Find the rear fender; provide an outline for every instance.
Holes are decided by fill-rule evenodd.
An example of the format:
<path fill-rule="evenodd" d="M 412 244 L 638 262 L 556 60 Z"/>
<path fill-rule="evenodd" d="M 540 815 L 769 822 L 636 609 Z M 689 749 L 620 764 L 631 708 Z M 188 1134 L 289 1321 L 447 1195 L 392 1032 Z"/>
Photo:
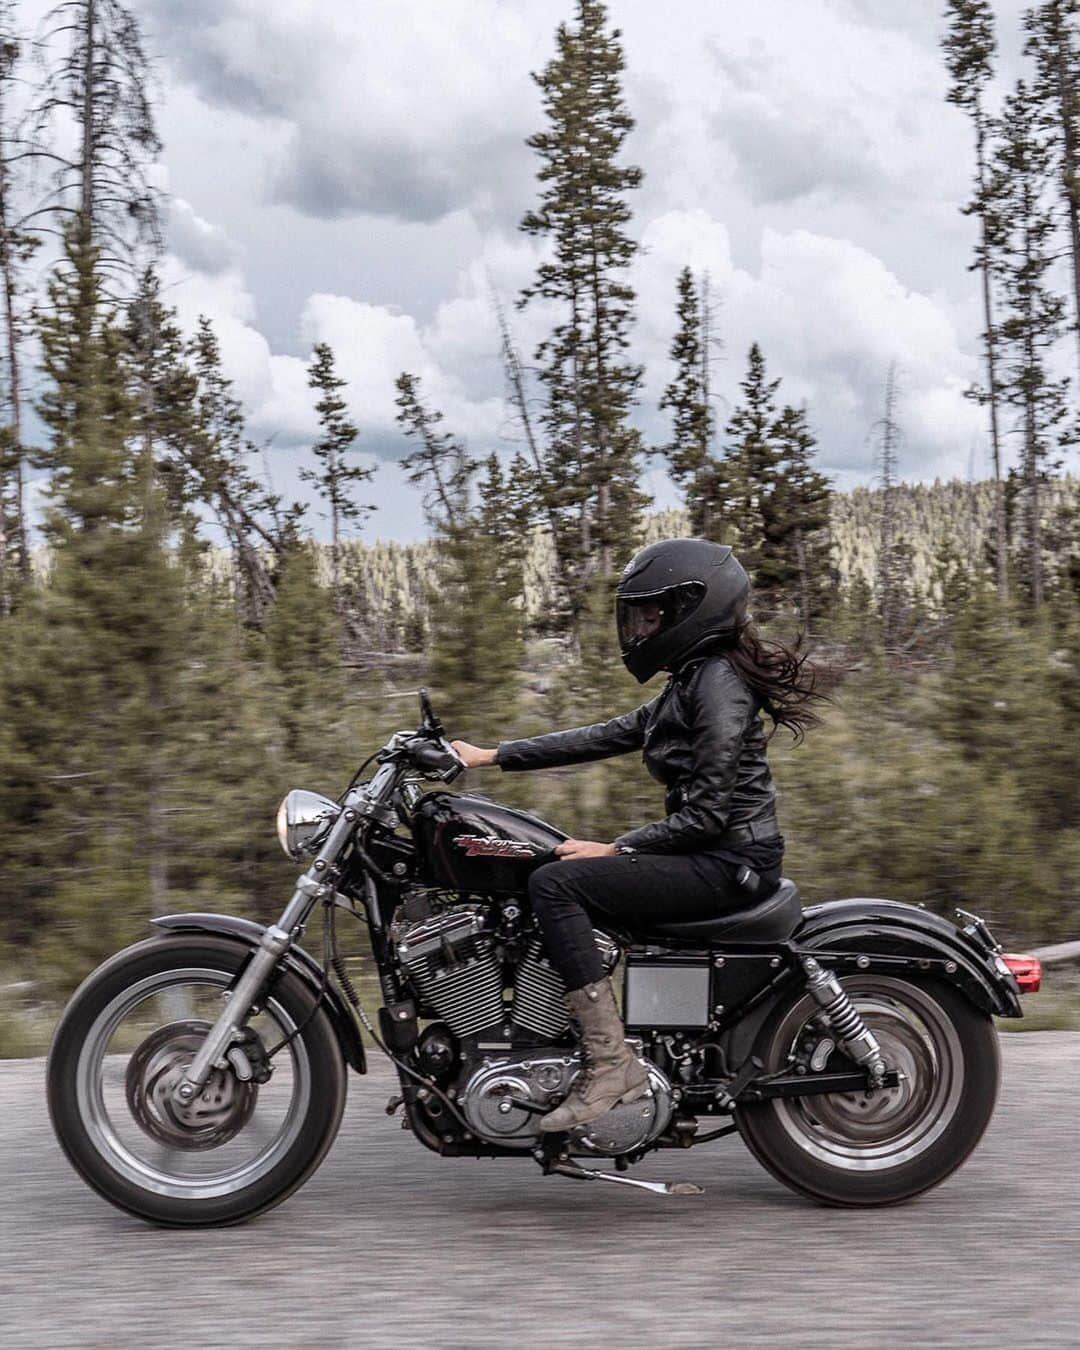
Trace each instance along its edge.
<path fill-rule="evenodd" d="M 929 911 L 905 903 L 879 899 L 844 899 L 821 904 L 805 909 L 803 922 L 790 941 L 799 950 L 907 957 L 931 962 L 934 975 L 955 984 L 978 1010 L 1006 1017 L 1023 1016 L 1017 986 L 1011 973 L 998 969 L 993 954 L 985 950 L 949 921 Z"/>
<path fill-rule="evenodd" d="M 249 948 L 257 947 L 264 931 L 263 926 L 253 921 L 232 916 L 207 913 L 185 913 L 159 917 L 151 921 L 153 926 L 171 932 L 201 932 L 232 939 Z M 321 1000 L 334 1028 L 346 1061 L 359 1074 L 366 1074 L 366 1053 L 354 1018 L 335 987 L 328 983 L 322 994 Z M 319 996 L 323 975 L 322 968 L 309 953 L 294 944 L 278 964 L 297 976 L 315 997 Z"/>

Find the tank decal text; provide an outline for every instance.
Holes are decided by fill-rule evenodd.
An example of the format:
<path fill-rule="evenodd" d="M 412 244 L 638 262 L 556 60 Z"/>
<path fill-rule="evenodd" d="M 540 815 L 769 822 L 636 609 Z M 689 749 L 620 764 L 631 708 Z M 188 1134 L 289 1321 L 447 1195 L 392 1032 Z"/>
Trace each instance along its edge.
<path fill-rule="evenodd" d="M 515 858 L 531 858 L 544 850 L 537 845 L 522 841 L 474 835 L 457 835 L 453 841 L 456 847 L 460 848 L 469 856 L 485 856 Z"/>

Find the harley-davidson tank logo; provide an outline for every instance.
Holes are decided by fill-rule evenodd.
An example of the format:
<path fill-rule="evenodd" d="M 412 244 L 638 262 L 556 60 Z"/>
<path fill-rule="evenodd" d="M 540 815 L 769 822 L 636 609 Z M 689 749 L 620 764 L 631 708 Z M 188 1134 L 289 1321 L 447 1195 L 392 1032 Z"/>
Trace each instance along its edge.
<path fill-rule="evenodd" d="M 456 847 L 460 848 L 469 856 L 483 856 L 517 858 L 532 858 L 540 851 L 537 846 L 526 842 L 500 838 L 471 835 L 457 835 L 453 841 Z"/>

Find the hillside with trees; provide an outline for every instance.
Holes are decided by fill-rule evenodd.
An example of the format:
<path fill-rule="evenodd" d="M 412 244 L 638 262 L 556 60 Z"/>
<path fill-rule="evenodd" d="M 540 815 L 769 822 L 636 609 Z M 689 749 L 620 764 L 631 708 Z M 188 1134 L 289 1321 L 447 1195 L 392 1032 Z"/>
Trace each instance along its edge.
<path fill-rule="evenodd" d="M 998 108 L 991 102 L 995 16 L 983 0 L 949 0 L 943 35 L 951 102 L 972 120 L 974 249 L 971 284 L 981 298 L 983 378 L 970 394 L 984 409 L 995 474 L 988 482 L 908 483 L 896 474 L 903 423 L 903 351 L 882 378 L 882 418 L 867 430 L 871 485 L 839 493 L 823 470 L 812 407 L 788 400 L 783 373 L 758 342 L 738 355 L 739 396 L 722 418 L 712 383 L 719 297 L 688 265 L 671 278 L 671 344 L 661 405 L 669 433 L 652 446 L 634 421 L 645 383 L 634 353 L 633 204 L 647 168 L 630 163 L 621 36 L 600 0 L 576 0 L 537 79 L 544 121 L 528 142 L 538 181 L 519 227 L 545 246 L 530 286 L 496 303 L 512 440 L 469 448 L 413 370 L 396 379 L 403 474 L 422 491 L 429 538 L 416 546 L 374 542 L 362 416 L 325 342 L 311 352 L 308 381 L 319 428 L 300 474 L 330 524 L 330 542 L 318 540 L 311 505 L 284 499 L 267 480 L 209 319 L 185 332 L 162 290 L 161 206 L 152 167 L 161 150 L 138 20 L 120 0 L 68 0 L 55 10 L 42 64 L 31 64 L 17 4 L 0 4 L 0 963 L 55 999 L 160 912 L 195 908 L 275 915 L 292 876 L 272 833 L 277 800 L 298 783 L 336 794 L 368 751 L 415 716 L 414 687 L 427 682 L 451 732 L 477 743 L 611 716 L 643 696 L 614 654 L 612 591 L 623 561 L 643 541 L 689 531 L 734 545 L 754 577 L 754 616 L 768 636 L 804 635 L 833 701 L 803 745 L 772 741 L 790 872 L 809 898 L 869 893 L 984 913 L 1010 940 L 1073 938 L 1080 923 L 1073 879 L 1080 864 L 1080 485 L 1062 469 L 1079 431 L 1072 359 L 1080 337 L 1080 44 L 1077 0 L 1034 4 L 1024 19 L 1028 75 Z M 662 804 L 635 758 L 473 785 L 550 817 L 583 838 L 602 838 L 657 816 Z M 662 463 L 684 499 L 679 511 L 656 511 L 642 484 L 647 463 Z M 519 350 L 514 316 L 533 305 L 552 319 L 535 351 Z M 39 534 L 29 528 L 26 482 L 30 471 L 47 475 L 47 511 Z M 28 397 L 44 433 L 28 439 Z"/>

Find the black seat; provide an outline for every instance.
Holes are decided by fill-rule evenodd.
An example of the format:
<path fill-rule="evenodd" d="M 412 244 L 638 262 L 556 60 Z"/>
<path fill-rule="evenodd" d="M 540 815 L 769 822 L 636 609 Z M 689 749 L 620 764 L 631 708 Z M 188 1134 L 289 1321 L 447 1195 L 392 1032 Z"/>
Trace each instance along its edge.
<path fill-rule="evenodd" d="M 652 927 L 647 935 L 639 935 L 639 940 L 644 937 L 702 945 L 710 945 L 724 940 L 736 942 L 765 943 L 785 940 L 793 934 L 802 919 L 801 898 L 794 882 L 782 878 L 778 888 L 766 899 L 703 921 Z"/>

